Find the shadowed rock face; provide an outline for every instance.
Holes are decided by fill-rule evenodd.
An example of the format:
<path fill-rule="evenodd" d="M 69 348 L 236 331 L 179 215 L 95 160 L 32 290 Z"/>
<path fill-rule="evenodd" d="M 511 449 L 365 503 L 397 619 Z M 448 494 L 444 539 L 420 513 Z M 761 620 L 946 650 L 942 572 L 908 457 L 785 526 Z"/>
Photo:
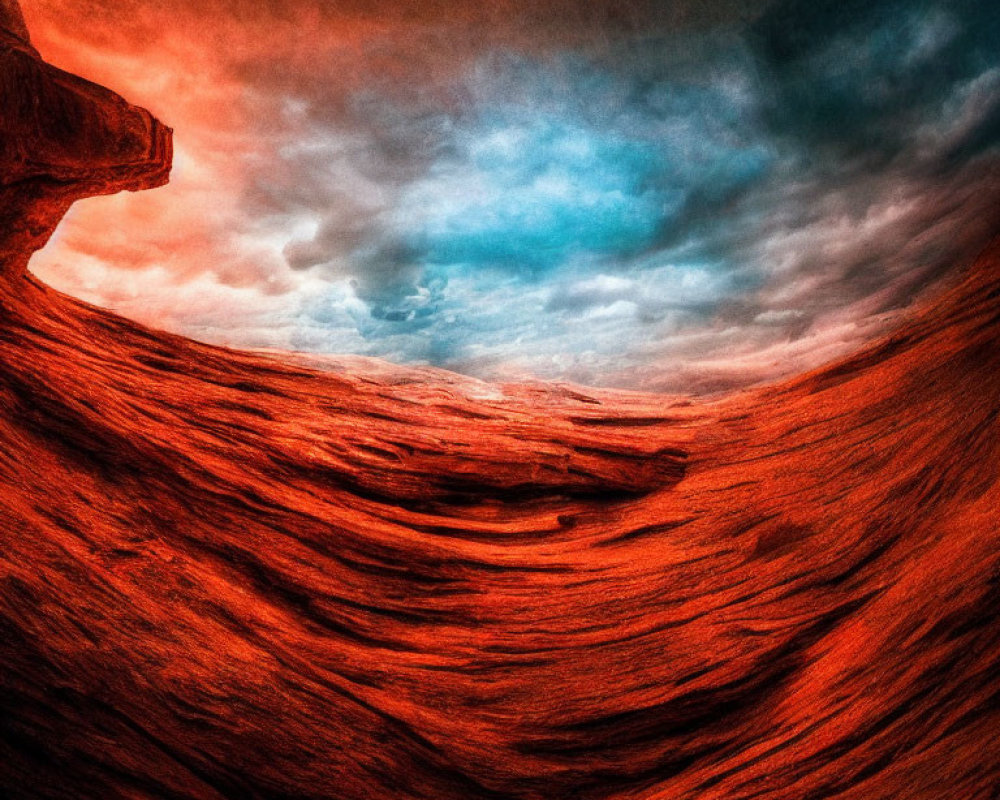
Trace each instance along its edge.
<path fill-rule="evenodd" d="M 11 798 L 719 798 L 977 799 L 994 797 L 1000 781 L 1000 523 L 1000 341 L 1000 244 L 991 247 L 965 276 L 892 336 L 849 359 L 792 381 L 707 402 L 548 385 L 492 386 L 434 370 L 404 369 L 356 358 L 327 373 L 158 333 L 54 292 L 19 271 L 75 196 L 160 184 L 170 164 L 168 131 L 115 96 L 41 64 L 28 45 L 14 5 L 1 4 L 3 112 L 1 257 L 18 291 L 0 291 L 0 795 Z"/>
<path fill-rule="evenodd" d="M 30 38 L 17 0 L 0 0 L 0 37 L 13 39 L 25 44 L 29 43 Z"/>
<path fill-rule="evenodd" d="M 78 198 L 127 190 L 139 190 L 161 185 L 168 180 L 171 157 L 171 132 L 144 110 L 135 107 L 110 91 L 45 64 L 30 45 L 18 4 L 12 0 L 4 0 L 0 11 L 0 129 L 0 274 L 20 276 L 31 253 L 43 246 L 70 204 Z"/>

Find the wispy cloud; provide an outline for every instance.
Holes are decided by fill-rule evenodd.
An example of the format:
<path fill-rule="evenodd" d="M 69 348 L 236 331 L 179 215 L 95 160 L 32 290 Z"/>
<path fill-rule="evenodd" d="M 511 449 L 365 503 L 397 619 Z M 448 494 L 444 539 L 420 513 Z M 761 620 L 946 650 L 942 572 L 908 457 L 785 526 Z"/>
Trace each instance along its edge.
<path fill-rule="evenodd" d="M 722 387 L 808 367 L 883 330 L 897 310 L 973 254 L 996 229 L 1000 123 L 1000 15 L 987 0 L 906 2 L 570 3 L 532 10 L 514 1 L 481 7 L 450 2 L 338 7 L 309 0 L 248 6 L 235 0 L 179 5 L 168 13 L 139 0 L 95 11 L 85 0 L 46 0 L 32 12 L 38 42 L 53 58 L 146 104 L 177 129 L 178 159 L 171 187 L 152 193 L 82 203 L 34 268 L 63 287 L 151 322 L 228 344 L 358 353 L 441 365 L 485 376 L 525 373 L 590 382 L 677 390 Z"/>

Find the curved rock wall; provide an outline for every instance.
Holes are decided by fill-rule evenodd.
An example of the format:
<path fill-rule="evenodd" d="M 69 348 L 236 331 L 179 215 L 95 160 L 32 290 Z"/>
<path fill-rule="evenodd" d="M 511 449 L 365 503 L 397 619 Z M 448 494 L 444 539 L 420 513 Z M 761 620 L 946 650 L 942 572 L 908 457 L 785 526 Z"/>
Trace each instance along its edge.
<path fill-rule="evenodd" d="M 845 361 L 785 383 L 708 402 L 543 384 L 492 386 L 434 370 L 403 369 L 359 360 L 327 373 L 166 335 L 60 295 L 21 273 L 72 199 L 90 193 L 154 186 L 170 168 L 168 130 L 115 96 L 41 64 L 23 42 L 15 4 L 3 3 L 0 19 L 12 32 L 0 46 L 4 287 L 0 294 L 0 795 L 12 798 L 699 798 L 986 799 L 1000 786 L 1000 624 L 1000 436 L 1000 248 L 993 246 L 958 283 L 889 338 Z"/>

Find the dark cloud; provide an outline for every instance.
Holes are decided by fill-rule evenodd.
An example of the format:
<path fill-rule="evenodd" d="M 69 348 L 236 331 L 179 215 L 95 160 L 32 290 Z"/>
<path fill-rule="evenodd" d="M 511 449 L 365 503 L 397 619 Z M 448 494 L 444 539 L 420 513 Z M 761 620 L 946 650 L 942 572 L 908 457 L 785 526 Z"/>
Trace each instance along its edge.
<path fill-rule="evenodd" d="M 853 161 L 867 168 L 882 166 L 901 155 L 911 158 L 916 155 L 909 148 L 915 129 L 939 111 L 941 103 L 965 82 L 975 78 L 997 63 L 997 43 L 1000 39 L 1000 11 L 995 3 L 968 0 L 952 3 L 928 2 L 868 2 L 864 0 L 790 0 L 772 7 L 751 29 L 750 38 L 770 79 L 771 95 L 766 111 L 776 133 L 797 137 L 814 157 Z"/>
<path fill-rule="evenodd" d="M 275 345 L 426 361 L 489 376 L 512 369 L 591 382 L 674 389 L 735 384 L 811 365 L 880 332 L 886 319 L 971 256 L 996 231 L 1000 122 L 1000 7 L 988 0 L 705 2 L 436 2 L 408 3 L 216 0 L 162 7 L 140 0 L 115 5 L 40 0 L 40 9 L 60 10 L 61 41 L 86 43 L 75 53 L 116 52 L 121 76 L 156 58 L 162 87 L 136 81 L 136 92 L 176 127 L 181 159 L 173 191 L 191 200 L 169 205 L 190 245 L 132 246 L 125 261 L 101 243 L 88 256 L 135 269 L 162 268 L 182 286 L 202 271 L 233 291 L 232 304 L 247 303 L 247 290 L 285 297 L 284 306 L 265 304 Z M 240 343 L 235 322 L 225 341 Z"/>

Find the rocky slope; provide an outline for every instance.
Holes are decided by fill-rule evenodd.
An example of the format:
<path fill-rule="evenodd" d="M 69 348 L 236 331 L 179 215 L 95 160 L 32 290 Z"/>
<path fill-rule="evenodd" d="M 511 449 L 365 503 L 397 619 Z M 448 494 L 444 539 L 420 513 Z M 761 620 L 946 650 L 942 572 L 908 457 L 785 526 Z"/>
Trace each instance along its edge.
<path fill-rule="evenodd" d="M 894 335 L 847 360 L 789 382 L 707 401 L 540 385 L 492 386 L 440 372 L 364 364 L 323 372 L 269 356 L 222 350 L 147 329 L 36 283 L 24 269 L 73 199 L 95 193 L 151 187 L 165 181 L 170 161 L 169 130 L 109 92 L 42 64 L 28 41 L 15 3 L 0 9 L 0 405 L 0 795 L 13 798 L 826 798 L 992 798 L 1000 781 L 1000 521 L 1000 244 Z"/>

